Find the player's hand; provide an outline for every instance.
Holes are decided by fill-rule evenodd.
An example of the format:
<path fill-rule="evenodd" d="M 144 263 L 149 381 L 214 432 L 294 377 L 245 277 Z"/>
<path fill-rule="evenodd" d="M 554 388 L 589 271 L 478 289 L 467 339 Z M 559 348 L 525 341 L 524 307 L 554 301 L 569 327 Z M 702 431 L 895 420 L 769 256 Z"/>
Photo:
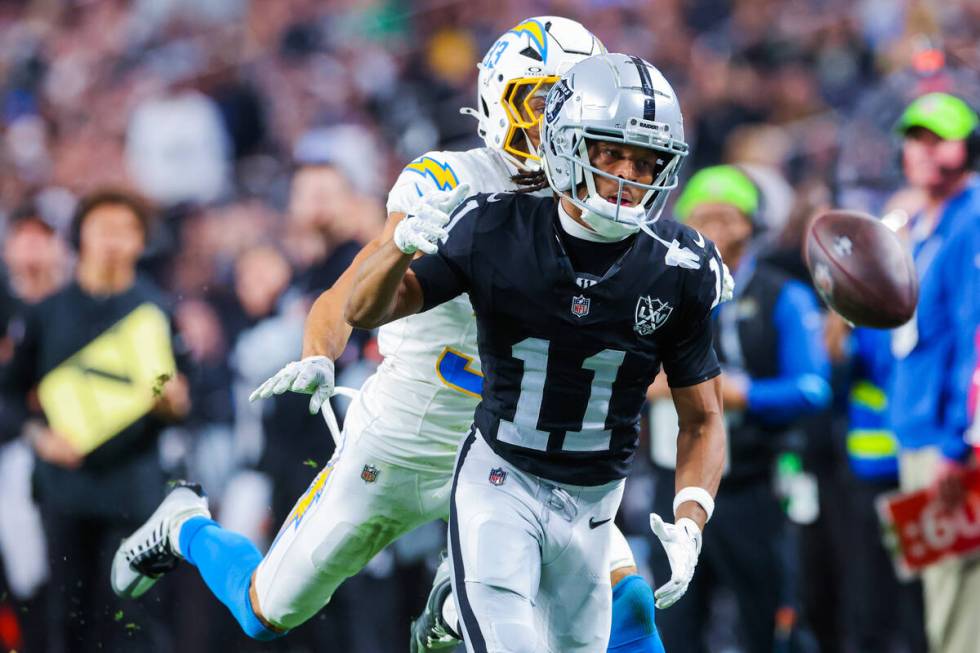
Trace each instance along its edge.
<path fill-rule="evenodd" d="M 679 518 L 675 524 L 665 523 L 657 513 L 651 513 L 650 524 L 653 532 L 663 545 L 670 564 L 672 575 L 669 581 L 655 591 L 655 601 L 657 609 L 664 609 L 676 603 L 685 593 L 694 573 L 701 547 L 701 530 L 694 521 L 685 517 Z"/>
<path fill-rule="evenodd" d="M 288 391 L 304 394 L 312 394 L 309 406 L 310 414 L 317 414 L 322 406 L 333 394 L 335 381 L 334 376 L 334 361 L 325 356 L 311 356 L 288 364 L 258 387 L 249 397 L 249 401 L 260 399 L 267 399 L 275 395 L 280 395 Z"/>
<path fill-rule="evenodd" d="M 393 238 L 396 247 L 405 254 L 414 254 L 417 250 L 431 255 L 436 252 L 440 241 L 445 241 L 448 231 L 444 228 L 450 222 L 450 215 L 460 201 L 469 194 L 469 185 L 462 184 L 450 191 L 433 191 L 423 196 L 410 214 L 398 224 L 394 231 Z"/>
<path fill-rule="evenodd" d="M 722 288 L 719 303 L 727 302 L 733 298 L 735 286 L 735 281 L 726 264 L 722 262 Z"/>

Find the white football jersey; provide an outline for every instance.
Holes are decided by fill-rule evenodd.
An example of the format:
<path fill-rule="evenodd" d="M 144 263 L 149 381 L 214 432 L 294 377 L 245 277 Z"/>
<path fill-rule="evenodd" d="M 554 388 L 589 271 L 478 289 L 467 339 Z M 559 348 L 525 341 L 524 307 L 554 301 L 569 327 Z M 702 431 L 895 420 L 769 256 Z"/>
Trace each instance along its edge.
<path fill-rule="evenodd" d="M 365 426 L 359 446 L 366 446 L 385 461 L 422 469 L 442 468 L 451 469 L 458 443 L 470 428 L 482 384 L 482 374 L 478 356 L 476 326 L 472 306 L 465 295 L 428 311 L 393 322 L 380 328 L 379 347 L 384 359 L 377 372 L 364 384 L 359 398 L 351 407 Z M 429 152 L 407 165 L 389 192 L 387 211 L 409 213 L 421 196 L 433 190 L 449 190 L 464 183 L 469 185 L 471 194 L 513 191 L 517 187 L 510 178 L 516 171 L 495 151 L 487 147 L 460 152 Z"/>

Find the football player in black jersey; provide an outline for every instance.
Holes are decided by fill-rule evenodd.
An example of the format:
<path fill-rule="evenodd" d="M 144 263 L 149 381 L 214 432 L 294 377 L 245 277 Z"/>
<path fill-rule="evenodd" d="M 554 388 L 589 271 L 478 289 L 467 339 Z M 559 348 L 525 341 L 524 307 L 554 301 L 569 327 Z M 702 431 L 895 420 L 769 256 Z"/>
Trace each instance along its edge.
<path fill-rule="evenodd" d="M 450 216 L 440 209 L 445 198 L 428 196 L 396 230 L 393 238 L 362 264 L 345 315 L 354 327 L 373 328 L 468 293 L 476 314 L 484 383 L 473 430 L 460 447 L 454 480 L 449 539 L 455 597 L 468 650 L 475 652 L 604 651 L 609 634 L 611 596 L 606 565 L 609 539 L 603 527 L 615 516 L 637 444 L 638 424 L 647 386 L 664 366 L 680 420 L 673 524 L 651 514 L 651 525 L 671 561 L 672 579 L 655 592 L 659 608 L 679 600 L 692 576 L 724 464 L 725 445 L 718 363 L 711 343 L 710 310 L 731 291 L 730 279 L 714 246 L 684 225 L 657 221 L 687 150 L 679 105 L 671 87 L 655 67 L 636 57 L 607 53 L 576 64 L 549 93 L 542 129 L 541 155 L 554 198 L 504 192 L 467 198 Z M 430 255 L 413 260 L 418 250 Z"/>

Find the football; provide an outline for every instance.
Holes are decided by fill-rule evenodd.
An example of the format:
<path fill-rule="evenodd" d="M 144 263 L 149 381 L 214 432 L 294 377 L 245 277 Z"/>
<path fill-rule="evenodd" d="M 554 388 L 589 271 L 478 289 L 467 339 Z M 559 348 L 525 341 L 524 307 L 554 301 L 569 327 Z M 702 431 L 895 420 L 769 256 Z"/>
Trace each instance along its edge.
<path fill-rule="evenodd" d="M 805 253 L 807 266 L 817 291 L 831 308 L 855 325 L 879 328 L 894 328 L 907 322 L 914 314 L 918 299 L 918 280 L 910 252 L 894 232 L 873 216 L 856 211 L 830 210 L 819 215 L 811 224 L 806 237 Z"/>

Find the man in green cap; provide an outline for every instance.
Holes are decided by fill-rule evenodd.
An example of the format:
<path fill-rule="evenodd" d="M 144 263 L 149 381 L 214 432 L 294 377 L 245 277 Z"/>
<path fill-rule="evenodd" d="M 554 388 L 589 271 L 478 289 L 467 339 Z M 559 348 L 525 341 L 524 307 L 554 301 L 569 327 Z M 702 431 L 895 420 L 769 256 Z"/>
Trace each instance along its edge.
<path fill-rule="evenodd" d="M 797 419 L 826 407 L 831 399 L 828 359 L 821 338 L 822 320 L 815 296 L 807 287 L 756 258 L 757 245 L 767 228 L 762 191 L 746 170 L 728 164 L 701 169 L 688 182 L 675 207 L 675 217 L 714 242 L 735 277 L 735 297 L 712 313 L 713 344 L 723 368 L 723 397 L 729 431 L 729 463 L 719 491 L 720 508 L 714 519 L 720 526 L 705 533 L 716 545 L 705 547 L 701 557 L 710 570 L 695 577 L 689 589 L 696 597 L 657 614 L 665 649 L 674 653 L 702 651 L 705 644 L 690 635 L 709 631 L 707 604 L 719 584 L 735 592 L 739 607 L 743 648 L 748 651 L 773 651 L 777 629 L 790 629 L 786 619 L 776 620 L 777 611 L 784 616 L 792 606 L 783 590 L 794 571 L 787 568 L 782 552 L 787 545 L 784 513 L 772 488 L 775 459 Z M 670 498 L 673 479 L 667 457 L 654 455 L 658 467 L 656 497 Z M 661 451 L 660 440 L 672 440 L 677 432 L 655 428 L 653 449 Z M 665 395 L 656 384 L 648 394 L 653 401 Z M 654 576 L 669 573 L 655 558 Z"/>
<path fill-rule="evenodd" d="M 974 338 L 980 323 L 980 183 L 974 170 L 980 156 L 980 121 L 975 111 L 961 99 L 945 93 L 932 93 L 915 99 L 900 116 L 895 129 L 902 135 L 902 167 L 909 185 L 924 196 L 924 207 L 909 219 L 906 230 L 921 284 L 917 314 L 908 324 L 892 332 L 891 348 L 896 360 L 888 404 L 890 422 L 900 444 L 899 464 L 901 487 L 908 491 L 931 488 L 940 500 L 940 510 L 955 523 L 961 521 L 964 500 L 963 473 L 976 462 L 964 436 L 968 428 L 967 399 L 970 377 L 978 359 Z M 923 575 L 927 633 L 931 650 L 946 653 L 975 652 L 980 641 L 980 560 L 947 559 L 926 569 Z"/>

